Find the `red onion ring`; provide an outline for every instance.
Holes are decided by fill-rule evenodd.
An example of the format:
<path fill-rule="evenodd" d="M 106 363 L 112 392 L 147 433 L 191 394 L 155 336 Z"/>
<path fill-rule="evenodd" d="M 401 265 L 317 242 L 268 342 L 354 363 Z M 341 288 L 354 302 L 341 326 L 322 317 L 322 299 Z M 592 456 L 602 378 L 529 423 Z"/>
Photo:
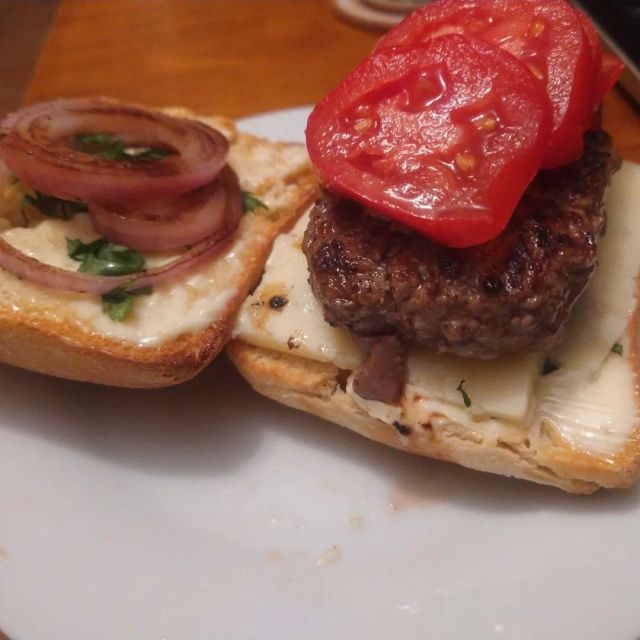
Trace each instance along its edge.
<path fill-rule="evenodd" d="M 210 236 L 173 261 L 160 267 L 136 274 L 112 277 L 106 276 L 98 276 L 68 270 L 46 264 L 21 252 L 0 237 L 0 267 L 29 282 L 43 287 L 78 293 L 89 293 L 101 295 L 120 287 L 125 287 L 128 292 L 167 281 L 192 270 L 219 252 L 230 238 L 238 225 L 242 214 L 241 195 L 236 175 L 229 169 L 221 173 L 220 180 L 224 187 L 225 199 L 223 224 Z"/>
<path fill-rule="evenodd" d="M 6 116 L 0 123 L 0 155 L 13 173 L 31 188 L 59 198 L 94 203 L 124 203 L 142 199 L 150 193 L 156 198 L 170 197 L 196 189 L 212 181 L 225 164 L 230 144 L 221 133 L 199 122 L 172 117 L 135 106 L 125 105 L 99 98 L 60 100 L 31 106 Z M 165 158 L 148 161 L 138 159 L 116 161 L 72 149 L 68 143 L 70 136 L 98 132 L 110 133 L 149 146 L 170 147 L 178 152 Z"/>
<path fill-rule="evenodd" d="M 89 207 L 91 218 L 96 231 L 107 240 L 138 250 L 162 250 L 176 248 L 194 244 L 211 235 L 224 221 L 225 204 L 226 200 L 224 182 L 217 178 L 210 184 L 188 193 L 180 195 L 169 201 L 141 204 L 139 209 L 130 209 L 122 205 L 113 205 L 106 207 L 95 205 Z"/>

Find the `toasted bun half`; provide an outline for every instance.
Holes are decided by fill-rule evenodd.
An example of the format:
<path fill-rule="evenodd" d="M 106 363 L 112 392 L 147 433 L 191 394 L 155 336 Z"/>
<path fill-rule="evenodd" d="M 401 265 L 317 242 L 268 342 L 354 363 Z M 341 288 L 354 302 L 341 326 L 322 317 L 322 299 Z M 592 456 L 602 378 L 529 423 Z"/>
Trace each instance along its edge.
<path fill-rule="evenodd" d="M 552 433 L 542 446 L 531 446 L 531 441 L 524 437 L 519 441 L 484 438 L 463 424 L 438 416 L 406 435 L 390 424 L 374 417 L 362 409 L 344 389 L 345 372 L 331 364 L 318 362 L 251 345 L 237 339 L 228 345 L 227 351 L 236 368 L 257 392 L 287 406 L 307 412 L 347 428 L 370 439 L 406 452 L 456 463 L 472 469 L 528 480 L 557 487 L 571 493 L 590 494 L 601 488 L 626 488 L 633 484 L 638 475 L 640 456 L 640 435 L 637 431 L 622 451 L 612 458 L 595 456 L 574 449 Z"/>
<path fill-rule="evenodd" d="M 280 233 L 289 229 L 315 196 L 316 181 L 302 145 L 274 142 L 237 131 L 234 122 L 224 118 L 200 118 L 224 133 L 231 142 L 229 162 L 238 175 L 241 187 L 268 205 L 246 214 L 229 245 L 206 265 L 178 280 L 156 287 L 153 294 L 136 299 L 132 317 L 118 324 L 103 314 L 99 297 L 45 290 L 18 279 L 8 272 L 0 271 L 0 361 L 30 370 L 65 378 L 121 387 L 148 388 L 174 385 L 192 378 L 216 356 L 228 341 L 235 316 L 242 302 L 259 278 L 274 238 Z M 8 241 L 38 257 L 41 250 L 54 248 L 55 255 L 40 259 L 76 270 L 78 263 L 66 263 L 65 236 L 78 236 L 89 241 L 94 238 L 87 229 L 88 220 L 76 220 L 79 226 L 66 228 L 63 221 L 45 221 L 36 229 L 21 229 L 10 222 L 20 204 L 14 194 L 0 191 L 0 229 Z M 177 116 L 197 117 L 185 109 L 167 109 Z"/>
<path fill-rule="evenodd" d="M 607 237 L 601 244 L 600 265 L 586 293 L 576 308 L 563 345 L 551 354 L 520 354 L 488 362 L 432 354 L 416 349 L 409 354 L 409 379 L 399 407 L 363 400 L 352 391 L 352 375 L 365 357 L 343 329 L 325 324 L 321 309 L 308 286 L 304 257 L 299 249 L 304 220 L 288 235 L 277 240 L 260 286 L 245 303 L 239 315 L 228 353 L 235 366 L 257 392 L 288 406 L 308 412 L 352 430 L 371 439 L 406 452 L 453 462 L 470 468 L 555 486 L 568 492 L 587 494 L 601 488 L 628 488 L 640 474 L 638 311 L 636 275 L 640 258 L 629 220 L 633 220 L 633 195 L 637 193 L 640 167 L 626 165 L 616 178 L 608 198 L 609 222 Z M 558 368 L 551 373 L 543 363 L 552 360 Z M 462 384 L 472 402 L 469 406 L 460 392 Z M 269 304 L 275 294 L 279 304 Z"/>

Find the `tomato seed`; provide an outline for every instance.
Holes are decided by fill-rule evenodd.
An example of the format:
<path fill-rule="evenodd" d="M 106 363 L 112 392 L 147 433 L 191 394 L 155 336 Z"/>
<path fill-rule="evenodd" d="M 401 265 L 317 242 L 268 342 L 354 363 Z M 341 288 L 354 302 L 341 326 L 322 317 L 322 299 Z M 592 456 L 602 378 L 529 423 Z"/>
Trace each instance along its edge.
<path fill-rule="evenodd" d="M 536 65 L 531 63 L 527 63 L 529 64 L 527 65 L 529 69 L 536 78 L 540 80 L 543 80 L 545 76 L 544 72 Z"/>
<path fill-rule="evenodd" d="M 543 34 L 546 25 L 545 25 L 544 21 L 538 18 L 531 23 L 528 30 L 528 37 L 536 38 Z"/>
<path fill-rule="evenodd" d="M 495 130 L 497 127 L 497 121 L 494 117 L 486 116 L 478 119 L 474 121 L 476 128 L 482 131 L 486 131 L 490 132 Z"/>
<path fill-rule="evenodd" d="M 354 129 L 358 132 L 362 132 L 366 131 L 371 127 L 372 121 L 369 119 L 361 119 L 356 122 L 353 126 Z"/>
<path fill-rule="evenodd" d="M 473 21 L 469 22 L 467 26 L 469 32 L 474 33 L 478 33 L 486 29 L 488 25 L 486 21 L 478 19 Z"/>
<path fill-rule="evenodd" d="M 456 164 L 461 171 L 466 172 L 472 171 L 477 165 L 477 160 L 475 156 L 470 153 L 466 152 L 464 153 L 456 153 L 455 160 Z"/>

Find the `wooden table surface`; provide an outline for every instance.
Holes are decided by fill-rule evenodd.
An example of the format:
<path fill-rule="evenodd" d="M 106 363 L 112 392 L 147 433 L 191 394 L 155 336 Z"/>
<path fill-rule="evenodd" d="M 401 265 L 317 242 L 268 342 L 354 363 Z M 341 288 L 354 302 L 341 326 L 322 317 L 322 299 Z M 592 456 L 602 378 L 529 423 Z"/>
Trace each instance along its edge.
<path fill-rule="evenodd" d="M 181 104 L 202 113 L 218 113 L 236 117 L 264 111 L 312 103 L 318 100 L 370 51 L 380 34 L 345 22 L 335 14 L 328 0 L 65 0 L 41 54 L 25 100 L 31 102 L 66 96 L 101 94 L 158 106 Z M 606 99 L 604 111 L 605 126 L 612 133 L 616 147 L 624 157 L 640 162 L 640 115 L 621 93 L 615 92 Z"/>

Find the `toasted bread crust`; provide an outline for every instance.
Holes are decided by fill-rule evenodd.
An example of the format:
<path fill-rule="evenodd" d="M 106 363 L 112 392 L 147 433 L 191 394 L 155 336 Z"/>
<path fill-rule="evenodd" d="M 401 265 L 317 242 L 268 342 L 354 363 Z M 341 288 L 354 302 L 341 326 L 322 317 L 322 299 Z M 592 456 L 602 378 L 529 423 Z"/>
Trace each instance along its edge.
<path fill-rule="evenodd" d="M 524 437 L 521 442 L 485 441 L 462 425 L 454 422 L 422 424 L 422 429 L 412 431 L 410 435 L 403 435 L 392 426 L 366 414 L 344 390 L 345 373 L 333 365 L 308 360 L 295 356 L 253 346 L 235 339 L 226 348 L 233 363 L 256 391 L 283 404 L 318 416 L 341 425 L 375 441 L 407 452 L 457 463 L 470 468 L 528 480 L 557 487 L 571 493 L 589 494 L 601 487 L 612 488 L 627 488 L 638 478 L 640 453 L 640 433 L 638 428 L 623 450 L 614 456 L 605 458 L 574 450 L 558 438 L 534 449 Z"/>
<path fill-rule="evenodd" d="M 247 256 L 242 272 L 235 282 L 227 283 L 233 290 L 233 294 L 209 325 L 201 330 L 180 335 L 156 346 L 144 346 L 102 335 L 90 324 L 81 322 L 69 312 L 68 316 L 39 313 L 37 302 L 23 301 L 17 306 L 0 303 L 0 361 L 16 366 L 59 377 L 121 387 L 150 388 L 174 385 L 192 378 L 214 359 L 228 341 L 235 316 L 242 302 L 258 281 L 275 237 L 290 228 L 312 201 L 316 192 L 316 178 L 309 164 L 282 176 L 281 180 L 295 186 L 285 205 L 279 208 L 276 216 L 256 215 L 242 225 L 230 242 L 227 249 L 243 245 L 242 253 Z M 232 122 L 226 118 L 212 121 L 234 142 L 240 140 L 248 155 L 257 147 L 284 154 L 296 145 L 270 142 L 244 133 L 237 133 Z M 12 276 L 0 273 L 0 289 L 11 290 Z M 186 111 L 174 109 L 176 115 L 190 115 Z"/>

